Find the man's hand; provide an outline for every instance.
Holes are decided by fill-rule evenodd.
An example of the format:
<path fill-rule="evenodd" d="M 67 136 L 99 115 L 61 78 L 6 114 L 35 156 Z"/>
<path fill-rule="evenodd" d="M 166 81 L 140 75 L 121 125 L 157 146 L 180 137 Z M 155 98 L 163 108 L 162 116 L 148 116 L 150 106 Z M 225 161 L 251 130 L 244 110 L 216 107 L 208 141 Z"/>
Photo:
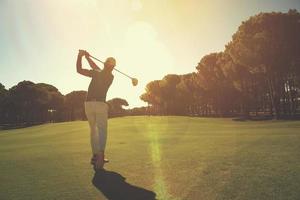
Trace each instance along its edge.
<path fill-rule="evenodd" d="M 86 50 L 85 52 L 85 57 L 88 58 L 90 57 L 90 55 Z"/>
<path fill-rule="evenodd" d="M 82 58 L 85 54 L 86 56 L 86 51 L 84 50 L 79 50 L 79 51 L 77 59 L 76 66 L 77 72 L 83 75 L 88 77 L 92 77 L 92 75 L 91 70 L 83 69 L 82 66 Z"/>
<path fill-rule="evenodd" d="M 96 64 L 90 57 L 90 55 L 86 50 L 84 55 L 87 60 L 91 68 L 95 70 L 101 70 Z"/>
<path fill-rule="evenodd" d="M 83 57 L 85 54 L 86 56 L 86 51 L 84 50 L 79 50 L 78 56 Z"/>

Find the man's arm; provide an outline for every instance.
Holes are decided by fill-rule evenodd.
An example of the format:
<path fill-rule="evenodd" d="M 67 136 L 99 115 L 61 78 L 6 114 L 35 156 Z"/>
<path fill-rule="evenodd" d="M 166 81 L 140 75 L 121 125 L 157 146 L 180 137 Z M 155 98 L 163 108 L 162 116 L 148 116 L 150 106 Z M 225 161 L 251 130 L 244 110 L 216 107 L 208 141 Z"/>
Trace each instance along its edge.
<path fill-rule="evenodd" d="M 85 52 L 83 50 L 79 50 L 78 56 L 77 57 L 76 68 L 78 73 L 85 76 L 89 77 L 93 77 L 92 76 L 91 70 L 83 69 L 82 66 L 82 57 L 84 56 Z"/>
<path fill-rule="evenodd" d="M 85 57 L 87 60 L 91 68 L 95 70 L 101 70 L 96 64 L 90 57 L 89 53 L 86 51 L 85 53 Z"/>

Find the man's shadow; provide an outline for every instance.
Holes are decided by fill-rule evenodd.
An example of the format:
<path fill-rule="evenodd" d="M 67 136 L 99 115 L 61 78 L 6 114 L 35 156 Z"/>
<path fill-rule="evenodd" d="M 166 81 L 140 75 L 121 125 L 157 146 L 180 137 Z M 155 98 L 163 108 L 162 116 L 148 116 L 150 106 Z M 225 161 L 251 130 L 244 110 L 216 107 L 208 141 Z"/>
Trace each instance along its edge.
<path fill-rule="evenodd" d="M 126 178 L 121 175 L 118 173 L 112 171 L 100 170 L 102 171 L 97 171 L 94 176 L 92 181 L 93 185 L 105 195 L 107 199 L 112 200 L 155 200 L 156 194 L 152 191 L 147 190 L 130 184 L 125 181 Z"/>

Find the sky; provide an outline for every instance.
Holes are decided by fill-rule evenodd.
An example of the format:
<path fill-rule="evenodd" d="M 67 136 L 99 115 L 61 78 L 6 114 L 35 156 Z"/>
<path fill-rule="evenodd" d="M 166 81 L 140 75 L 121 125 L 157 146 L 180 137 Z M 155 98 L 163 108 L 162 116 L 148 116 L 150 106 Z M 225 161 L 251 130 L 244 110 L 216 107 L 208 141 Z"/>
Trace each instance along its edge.
<path fill-rule="evenodd" d="M 79 49 L 85 49 L 92 55 L 103 60 L 110 56 L 116 57 L 117 63 L 116 68 L 138 79 L 140 83 L 134 88 L 130 80 L 114 71 L 114 81 L 107 95 L 107 99 L 118 97 L 126 99 L 131 107 L 147 105 L 138 98 L 145 90 L 146 84 L 151 81 L 161 79 L 167 74 L 183 74 L 195 71 L 195 67 L 203 56 L 209 53 L 223 51 L 226 44 L 231 40 L 231 36 L 237 31 L 239 25 L 253 15 L 263 12 L 279 11 L 286 12 L 290 9 L 296 9 L 300 12 L 300 0 L 177 0 L 42 0 L 0 0 L 0 81 L 7 89 L 21 81 L 28 80 L 38 83 L 42 82 L 54 85 L 63 95 L 75 90 L 87 90 L 91 78 L 82 76 L 76 73 L 76 58 Z M 88 63 L 84 60 L 83 67 L 89 69 Z"/>

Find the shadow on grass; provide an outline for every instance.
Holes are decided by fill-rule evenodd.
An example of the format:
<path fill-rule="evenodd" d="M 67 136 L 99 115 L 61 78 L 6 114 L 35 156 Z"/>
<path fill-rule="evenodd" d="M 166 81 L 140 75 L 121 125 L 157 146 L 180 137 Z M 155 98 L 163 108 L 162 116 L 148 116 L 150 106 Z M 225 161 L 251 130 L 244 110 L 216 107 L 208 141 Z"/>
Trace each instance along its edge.
<path fill-rule="evenodd" d="M 95 187 L 102 192 L 105 197 L 110 200 L 155 200 L 156 194 L 152 191 L 147 190 L 130 184 L 126 182 L 126 178 L 121 175 L 118 173 L 111 171 L 101 170 L 103 171 L 97 171 L 94 175 L 92 182 Z"/>

